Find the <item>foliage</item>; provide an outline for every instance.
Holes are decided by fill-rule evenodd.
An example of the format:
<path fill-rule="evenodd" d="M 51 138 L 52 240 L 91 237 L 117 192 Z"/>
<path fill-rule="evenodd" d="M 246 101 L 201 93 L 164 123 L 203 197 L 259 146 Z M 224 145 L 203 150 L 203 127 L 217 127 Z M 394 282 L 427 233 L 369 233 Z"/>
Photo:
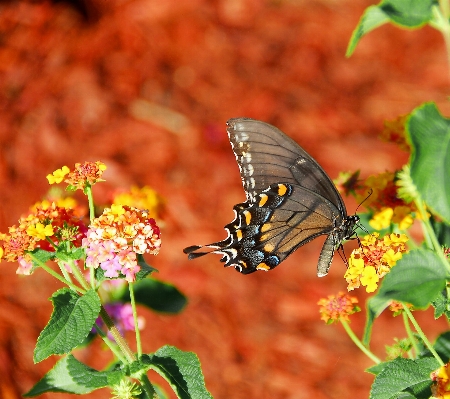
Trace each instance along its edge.
<path fill-rule="evenodd" d="M 367 301 L 367 319 L 363 339 L 359 340 L 349 327 L 348 318 L 341 315 L 334 321 L 340 321 L 355 344 L 374 361 L 375 365 L 367 370 L 376 376 L 369 397 L 374 399 L 403 398 L 447 398 L 450 394 L 449 374 L 450 346 L 450 331 L 443 332 L 434 343 L 429 341 L 411 312 L 433 307 L 435 318 L 450 317 L 448 287 L 450 276 L 448 237 L 450 222 L 450 119 L 443 117 L 435 103 L 426 103 L 413 110 L 406 116 L 402 115 L 385 125 L 384 138 L 399 144 L 401 148 L 410 151 L 409 163 L 400 170 L 369 177 L 363 182 L 349 178 L 359 175 L 347 173 L 348 180 L 338 183 L 361 201 L 366 197 L 369 189 L 372 193 L 364 204 L 368 210 L 364 216 L 373 230 L 384 231 L 380 234 L 372 233 L 361 241 L 360 248 L 350 258 L 346 276 L 349 291 L 364 285 L 367 291 L 376 293 Z M 348 57 L 354 52 L 360 40 L 368 33 L 387 22 L 402 28 L 412 29 L 428 25 L 438 30 L 443 34 L 449 56 L 450 6 L 448 1 L 422 0 L 418 1 L 396 0 L 385 0 L 378 4 L 367 8 L 353 33 L 347 51 Z M 385 361 L 380 360 L 370 349 L 371 332 L 376 326 L 376 318 L 387 309 L 392 310 L 394 316 L 402 315 L 407 338 L 396 340 L 394 347 L 388 347 L 388 356 Z M 415 242 L 408 233 L 415 222 L 422 226 L 423 242 Z M 364 272 L 372 267 L 376 273 L 368 285 L 363 283 Z M 408 250 L 398 251 L 397 239 L 406 243 Z M 324 319 L 323 299 L 321 313 Z M 388 261 L 383 264 L 376 259 Z"/>
<path fill-rule="evenodd" d="M 53 355 L 62 355 L 55 365 L 25 396 L 30 397 L 49 392 L 84 394 L 109 386 L 115 398 L 147 398 L 166 397 L 165 393 L 148 379 L 147 370 L 153 369 L 166 379 L 179 398 L 211 398 L 206 389 L 198 358 L 194 353 L 182 351 L 174 347 L 164 346 L 153 353 L 143 353 L 139 330 L 143 327 L 143 319 L 137 315 L 137 303 L 164 314 L 176 314 L 182 311 L 187 302 L 185 297 L 175 286 L 150 277 L 156 269 L 146 263 L 143 253 L 157 254 L 161 245 L 160 229 L 148 211 L 134 207 L 135 203 L 150 204 L 150 209 L 157 215 L 160 197 L 147 186 L 141 191 L 135 186 L 130 193 L 122 193 L 116 197 L 112 205 L 96 217 L 91 187 L 100 181 L 106 166 L 102 162 L 75 164 L 73 171 L 65 166 L 46 176 L 50 184 L 68 183 L 67 191 L 82 190 L 87 196 L 90 210 L 89 221 L 86 221 L 76 202 L 71 201 L 68 208 L 58 205 L 68 201 L 44 201 L 32 207 L 29 214 L 21 218 L 18 225 L 10 227 L 9 233 L 0 235 L 0 256 L 5 260 L 19 263 L 18 274 L 30 276 L 43 269 L 66 285 L 52 294 L 53 312 L 48 323 L 39 336 L 34 353 L 34 362 L 39 362 Z M 102 370 L 96 370 L 76 359 L 73 352 L 79 347 L 92 344 L 96 336 L 100 337 L 115 356 L 114 366 L 109 366 Z M 122 334 L 127 330 L 135 331 L 137 354 L 132 352 Z M 50 261 L 56 262 L 57 268 L 50 267 Z"/>

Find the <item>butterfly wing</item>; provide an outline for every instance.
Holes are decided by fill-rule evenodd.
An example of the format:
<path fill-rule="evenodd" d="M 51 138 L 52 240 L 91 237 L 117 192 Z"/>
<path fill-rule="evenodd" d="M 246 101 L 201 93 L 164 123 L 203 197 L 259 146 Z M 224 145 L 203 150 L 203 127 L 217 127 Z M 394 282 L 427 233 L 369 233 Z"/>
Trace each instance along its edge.
<path fill-rule="evenodd" d="M 225 266 L 233 266 L 242 273 L 247 274 L 259 270 L 270 270 L 278 265 L 300 246 L 305 244 L 320 235 L 328 235 L 319 258 L 318 275 L 323 276 L 327 274 L 334 252 L 344 239 L 353 234 L 353 227 L 357 217 L 348 217 L 341 197 L 331 180 L 316 161 L 296 143 L 277 128 L 263 122 L 245 118 L 238 118 L 227 121 L 229 138 L 239 167 L 247 201 L 234 206 L 235 219 L 224 227 L 228 234 L 225 240 L 203 246 L 190 246 L 183 251 L 192 259 L 211 253 L 221 254 Z"/>
<path fill-rule="evenodd" d="M 319 164 L 293 140 L 277 128 L 264 122 L 246 118 L 235 118 L 227 121 L 227 130 L 230 142 L 239 167 L 244 189 L 249 200 L 272 184 L 282 182 L 299 185 L 318 194 L 332 203 L 342 214 L 346 215 L 346 209 L 341 197 L 331 180 Z"/>

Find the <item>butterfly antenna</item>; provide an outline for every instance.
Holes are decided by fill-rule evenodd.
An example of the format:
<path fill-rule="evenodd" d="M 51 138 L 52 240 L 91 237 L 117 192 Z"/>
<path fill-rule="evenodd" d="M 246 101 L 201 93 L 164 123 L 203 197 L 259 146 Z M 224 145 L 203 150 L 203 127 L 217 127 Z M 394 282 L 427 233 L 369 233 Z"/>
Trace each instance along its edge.
<path fill-rule="evenodd" d="M 368 200 L 367 199 L 373 194 L 373 189 L 370 188 L 370 190 L 368 194 L 364 199 L 358 206 L 355 211 L 355 214 L 364 202 Z"/>

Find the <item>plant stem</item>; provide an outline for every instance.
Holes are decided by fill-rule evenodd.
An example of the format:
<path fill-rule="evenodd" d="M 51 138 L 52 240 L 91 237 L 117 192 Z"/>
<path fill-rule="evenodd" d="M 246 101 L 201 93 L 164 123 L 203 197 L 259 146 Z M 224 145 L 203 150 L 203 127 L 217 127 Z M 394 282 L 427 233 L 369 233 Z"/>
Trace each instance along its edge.
<path fill-rule="evenodd" d="M 90 185 L 87 185 L 84 191 L 88 198 L 89 209 L 90 219 L 91 224 L 92 222 L 95 217 L 95 210 L 93 197 L 92 188 Z"/>
<path fill-rule="evenodd" d="M 402 316 L 405 328 L 406 331 L 409 339 L 414 349 L 414 352 L 417 358 L 419 351 L 416 340 L 412 331 L 409 324 L 409 320 L 407 315 L 406 312 L 402 312 Z"/>
<path fill-rule="evenodd" d="M 30 256 L 34 263 L 38 264 L 39 266 L 55 278 L 71 288 L 72 290 L 80 292 L 81 294 L 85 294 L 85 290 L 75 285 L 61 276 L 44 263 L 35 257 L 34 257 L 32 253 L 29 253 Z"/>
<path fill-rule="evenodd" d="M 122 352 L 125 356 L 129 364 L 136 360 L 136 358 L 134 354 L 129 347 L 127 343 L 120 333 L 112 320 L 107 312 L 102 305 L 100 311 L 100 316 L 118 345 Z"/>
<path fill-rule="evenodd" d="M 138 317 L 136 309 L 136 305 L 134 291 L 134 284 L 130 282 L 129 284 L 130 300 L 131 303 L 134 322 L 135 334 L 136 335 L 137 353 L 139 358 L 142 354 L 142 349 L 140 333 L 138 323 Z"/>
<path fill-rule="evenodd" d="M 377 364 L 381 363 L 381 360 L 376 356 L 362 344 L 362 342 L 357 337 L 352 330 L 347 321 L 340 319 L 340 321 L 348 335 L 358 348 L 365 354 L 373 361 Z"/>
<path fill-rule="evenodd" d="M 120 361 L 124 364 L 126 363 L 126 359 L 122 356 L 122 352 L 119 350 L 117 345 L 111 341 L 102 329 L 96 324 L 94 324 L 93 329 L 94 327 L 96 331 L 103 341 L 114 354 L 117 358 Z"/>
<path fill-rule="evenodd" d="M 423 341 L 426 346 L 430 351 L 442 367 L 444 363 L 431 344 L 428 339 L 425 335 L 417 322 L 411 312 L 407 307 L 407 304 L 402 302 L 404 310 L 408 317 L 411 322 L 416 330 L 416 331 Z"/>

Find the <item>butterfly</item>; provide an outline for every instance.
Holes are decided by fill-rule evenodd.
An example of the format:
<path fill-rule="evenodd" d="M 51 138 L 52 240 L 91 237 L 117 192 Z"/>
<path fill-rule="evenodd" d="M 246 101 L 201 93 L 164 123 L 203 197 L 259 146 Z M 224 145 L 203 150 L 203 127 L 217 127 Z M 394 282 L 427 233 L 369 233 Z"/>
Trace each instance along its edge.
<path fill-rule="evenodd" d="M 322 235 L 327 235 L 318 260 L 317 273 L 319 277 L 327 275 L 335 251 L 342 247 L 342 242 L 352 237 L 359 219 L 357 215 L 348 216 L 343 200 L 329 176 L 313 158 L 293 140 L 276 127 L 264 122 L 248 118 L 237 118 L 228 120 L 227 125 L 228 136 L 239 167 L 244 190 L 246 194 L 246 201 L 233 207 L 235 219 L 224 227 L 228 235 L 224 240 L 206 245 L 194 245 L 183 249 L 190 260 L 210 253 L 221 254 L 225 266 L 234 266 L 237 271 L 247 274 L 260 270 L 268 271 L 276 267 L 299 247 Z"/>

